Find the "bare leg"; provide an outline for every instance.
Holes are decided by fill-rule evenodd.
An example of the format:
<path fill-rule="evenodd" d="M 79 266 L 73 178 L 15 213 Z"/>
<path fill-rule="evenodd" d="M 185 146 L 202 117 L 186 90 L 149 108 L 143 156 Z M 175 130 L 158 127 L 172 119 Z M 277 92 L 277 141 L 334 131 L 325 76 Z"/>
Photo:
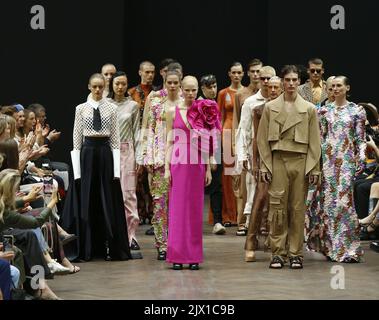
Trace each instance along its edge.
<path fill-rule="evenodd" d="M 35 297 L 39 298 L 43 300 L 62 300 L 56 296 L 54 292 L 50 289 L 45 280 L 43 280 L 42 288 L 36 292 Z"/>
<path fill-rule="evenodd" d="M 49 252 L 45 251 L 47 252 L 43 252 L 44 257 L 47 264 L 52 273 L 59 274 L 66 274 L 69 272 L 71 272 L 71 269 L 62 265 L 53 259 L 52 258 L 49 253 Z M 65 259 L 68 261 L 66 258 Z"/>
<path fill-rule="evenodd" d="M 63 257 L 62 264 L 63 266 L 70 269 L 70 273 L 75 273 L 80 271 L 80 267 L 76 266 L 75 266 L 65 257 L 64 259 Z"/>
<path fill-rule="evenodd" d="M 47 251 L 43 252 L 43 253 L 46 263 L 50 263 L 54 261 L 53 260 L 50 255 L 48 251 Z"/>
<path fill-rule="evenodd" d="M 366 218 L 358 220 L 361 225 L 366 225 L 372 223 L 379 212 L 379 201 L 378 201 L 375 206 L 375 207 L 372 211 Z M 376 198 L 377 200 L 379 197 L 379 183 L 376 183 L 372 184 L 370 192 L 370 199 Z"/>
<path fill-rule="evenodd" d="M 57 227 L 58 233 L 61 237 L 62 236 L 66 237 L 70 235 L 62 228 L 62 227 L 57 224 Z"/>
<path fill-rule="evenodd" d="M 371 224 L 367 227 L 367 232 L 372 233 L 370 232 L 374 232 L 379 225 L 379 221 L 378 217 L 376 218 L 375 218 Z"/>

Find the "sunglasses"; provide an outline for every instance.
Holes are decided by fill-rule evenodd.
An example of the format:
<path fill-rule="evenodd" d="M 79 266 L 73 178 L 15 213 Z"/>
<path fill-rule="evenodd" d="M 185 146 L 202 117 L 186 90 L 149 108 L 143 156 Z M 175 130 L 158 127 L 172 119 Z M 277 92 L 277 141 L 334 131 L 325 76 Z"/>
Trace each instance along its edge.
<path fill-rule="evenodd" d="M 260 77 L 260 80 L 264 81 L 267 80 L 267 81 L 271 79 L 271 77 Z"/>
<path fill-rule="evenodd" d="M 311 74 L 312 73 L 316 73 L 319 74 L 322 72 L 322 69 L 310 69 Z"/>

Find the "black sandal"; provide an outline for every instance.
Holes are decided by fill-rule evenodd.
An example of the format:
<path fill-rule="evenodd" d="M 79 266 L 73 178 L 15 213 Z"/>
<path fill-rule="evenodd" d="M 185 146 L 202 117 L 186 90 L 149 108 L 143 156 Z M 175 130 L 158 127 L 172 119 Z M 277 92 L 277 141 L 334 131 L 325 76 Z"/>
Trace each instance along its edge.
<path fill-rule="evenodd" d="M 161 260 L 162 261 L 166 260 L 166 253 L 167 255 L 166 251 L 161 250 L 163 251 L 158 250 L 158 253 L 157 260 Z"/>
<path fill-rule="evenodd" d="M 274 256 L 271 261 L 269 267 L 270 268 L 275 269 L 279 269 L 283 268 L 284 264 L 284 261 L 278 256 Z M 280 264 L 280 266 L 273 266 L 277 264 Z"/>
<path fill-rule="evenodd" d="M 351 257 L 346 257 L 343 261 L 343 263 L 359 263 L 359 260 L 355 258 Z"/>
<path fill-rule="evenodd" d="M 293 269 L 302 269 L 303 267 L 303 262 L 301 257 L 297 256 L 293 257 L 288 258 L 290 259 L 290 268 Z"/>

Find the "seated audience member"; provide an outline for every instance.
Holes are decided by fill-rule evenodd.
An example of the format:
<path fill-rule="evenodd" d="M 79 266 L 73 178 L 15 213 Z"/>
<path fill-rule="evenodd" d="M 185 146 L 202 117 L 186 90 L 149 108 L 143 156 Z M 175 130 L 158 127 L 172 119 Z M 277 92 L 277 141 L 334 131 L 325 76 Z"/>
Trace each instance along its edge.
<path fill-rule="evenodd" d="M 17 111 L 16 118 L 16 140 L 18 141 L 24 138 L 24 135 L 22 131 L 22 128 L 24 124 L 25 120 L 24 108 L 22 105 L 18 104 L 14 105 L 14 106 L 18 112 Z"/>
<path fill-rule="evenodd" d="M 6 169 L 0 172 L 0 233 L 9 228 L 30 229 L 40 227 L 51 217 L 53 211 L 52 211 L 58 201 L 58 197 L 55 189 L 52 195 L 51 200 L 47 205 L 47 207 L 42 210 L 39 215 L 35 217 L 23 215 L 19 213 L 14 209 L 24 206 L 25 202 L 29 201 L 29 197 L 25 197 L 16 201 L 15 196 L 19 186 L 20 178 L 19 171 L 11 169 Z M 53 299 L 57 299 L 57 298 L 47 285 L 40 291 L 41 298 Z M 31 264 L 32 266 L 36 264 Z"/>
<path fill-rule="evenodd" d="M 10 266 L 9 262 L 0 258 L 0 300 L 4 299 L 5 300 L 9 300 L 10 298 L 11 282 L 12 280 L 11 275 Z"/>
<path fill-rule="evenodd" d="M 375 106 L 371 104 L 359 103 L 360 106 L 364 107 L 367 115 L 366 130 L 368 155 L 366 161 L 366 169 L 354 182 L 354 203 L 359 219 L 365 219 L 374 209 L 379 197 L 379 193 L 376 187 L 372 188 L 375 183 L 379 181 L 379 168 L 378 164 L 379 154 L 379 133 L 377 130 L 379 116 Z M 375 239 L 377 235 L 376 233 L 367 234 L 367 229 L 362 228 L 361 233 L 361 240 Z"/>
<path fill-rule="evenodd" d="M 372 238 L 378 239 L 378 232 L 374 232 L 379 230 L 379 201 L 378 203 L 379 197 L 379 183 L 377 182 L 372 184 L 371 188 L 370 197 L 370 204 L 375 205 L 373 209 L 367 217 L 359 220 L 359 222 L 362 228 L 361 234 L 367 241 L 367 234 L 369 239 L 374 239 Z M 370 245 L 371 249 L 379 253 L 379 241 L 373 241 Z M 369 236 L 375 233 L 374 237 L 373 235 L 372 237 Z"/>
<path fill-rule="evenodd" d="M 0 111 L 2 114 L 7 115 L 16 119 L 18 112 L 17 108 L 14 106 L 2 106 Z"/>
<path fill-rule="evenodd" d="M 42 133 L 44 140 L 44 144 L 49 148 L 49 152 L 38 160 L 36 164 L 40 168 L 42 164 L 46 162 L 50 164 L 50 167 L 54 170 L 56 169 L 60 171 L 69 171 L 69 167 L 67 163 L 52 161 L 53 157 L 51 149 L 54 142 L 60 138 L 61 132 L 59 132 L 55 129 L 51 130 L 50 126 L 47 122 L 47 116 L 45 107 L 38 103 L 34 103 L 27 107 L 34 112 L 36 119 L 41 125 L 43 130 Z"/>
<path fill-rule="evenodd" d="M 31 149 L 31 154 L 27 155 L 28 160 L 25 173 L 22 177 L 23 184 L 35 183 L 43 181 L 44 171 L 36 165 L 36 161 L 49 152 L 49 149 L 44 142 L 42 126 L 39 119 L 36 120 L 35 113 L 29 109 L 24 110 L 25 116 L 25 120 L 22 126 L 16 123 L 16 128 L 18 128 L 15 137 L 21 151 L 28 153 L 28 149 Z M 63 179 L 59 176 L 54 175 L 54 179 L 58 182 L 60 197 L 63 198 L 65 194 L 65 188 Z M 19 157 L 23 159 L 26 157 Z"/>
<path fill-rule="evenodd" d="M 20 276 L 20 272 L 15 266 L 11 264 L 10 267 L 11 285 L 11 289 L 15 289 L 18 288 L 19 284 Z M 15 257 L 15 253 L 12 251 L 4 251 L 4 248 L 2 243 L 0 241 L 0 260 L 4 260 L 10 262 L 8 263 L 12 263 L 12 261 Z"/>
<path fill-rule="evenodd" d="M 63 245 L 76 238 L 74 235 L 70 235 L 57 224 L 53 222 L 49 226 L 49 230 L 53 231 L 52 235 L 53 237 L 52 242 L 54 245 L 52 249 L 54 257 L 58 259 L 58 261 L 63 264 L 61 265 L 52 258 L 48 251 L 49 248 L 43 236 L 40 227 L 32 230 L 35 233 L 47 264 L 53 273 L 75 273 L 81 270 L 80 268 L 72 265 L 68 259 L 64 255 Z M 14 140 L 7 140 L 6 142 L 0 143 L 0 151 L 4 156 L 4 160 L 0 168 L 3 169 L 9 168 L 16 169 L 19 162 L 17 151 L 17 146 Z M 42 186 L 31 188 L 31 192 L 29 193 L 30 203 L 27 207 L 22 210 L 25 215 L 38 214 L 40 208 L 44 206 L 44 202 L 40 195 L 38 196 L 42 189 Z M 16 241 L 22 241 L 27 235 L 24 230 L 13 229 L 10 233 L 16 237 Z M 32 211 L 31 208 L 37 208 Z"/>
<path fill-rule="evenodd" d="M 9 139 L 10 135 L 10 127 L 7 121 L 7 116 L 2 114 L 0 116 L 0 142 L 2 142 L 8 139 Z"/>

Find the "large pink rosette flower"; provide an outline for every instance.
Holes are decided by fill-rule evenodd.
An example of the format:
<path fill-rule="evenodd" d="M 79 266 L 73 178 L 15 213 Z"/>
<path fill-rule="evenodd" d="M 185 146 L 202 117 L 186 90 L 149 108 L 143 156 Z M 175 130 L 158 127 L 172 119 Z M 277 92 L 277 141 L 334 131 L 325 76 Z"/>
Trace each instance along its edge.
<path fill-rule="evenodd" d="M 217 144 L 218 136 L 221 131 L 221 127 L 220 114 L 217 103 L 212 100 L 205 99 L 203 100 L 198 100 L 194 101 L 187 113 L 187 117 L 188 121 L 192 128 L 192 134 L 191 138 L 192 142 L 197 144 L 202 152 L 213 154 L 217 148 Z"/>

